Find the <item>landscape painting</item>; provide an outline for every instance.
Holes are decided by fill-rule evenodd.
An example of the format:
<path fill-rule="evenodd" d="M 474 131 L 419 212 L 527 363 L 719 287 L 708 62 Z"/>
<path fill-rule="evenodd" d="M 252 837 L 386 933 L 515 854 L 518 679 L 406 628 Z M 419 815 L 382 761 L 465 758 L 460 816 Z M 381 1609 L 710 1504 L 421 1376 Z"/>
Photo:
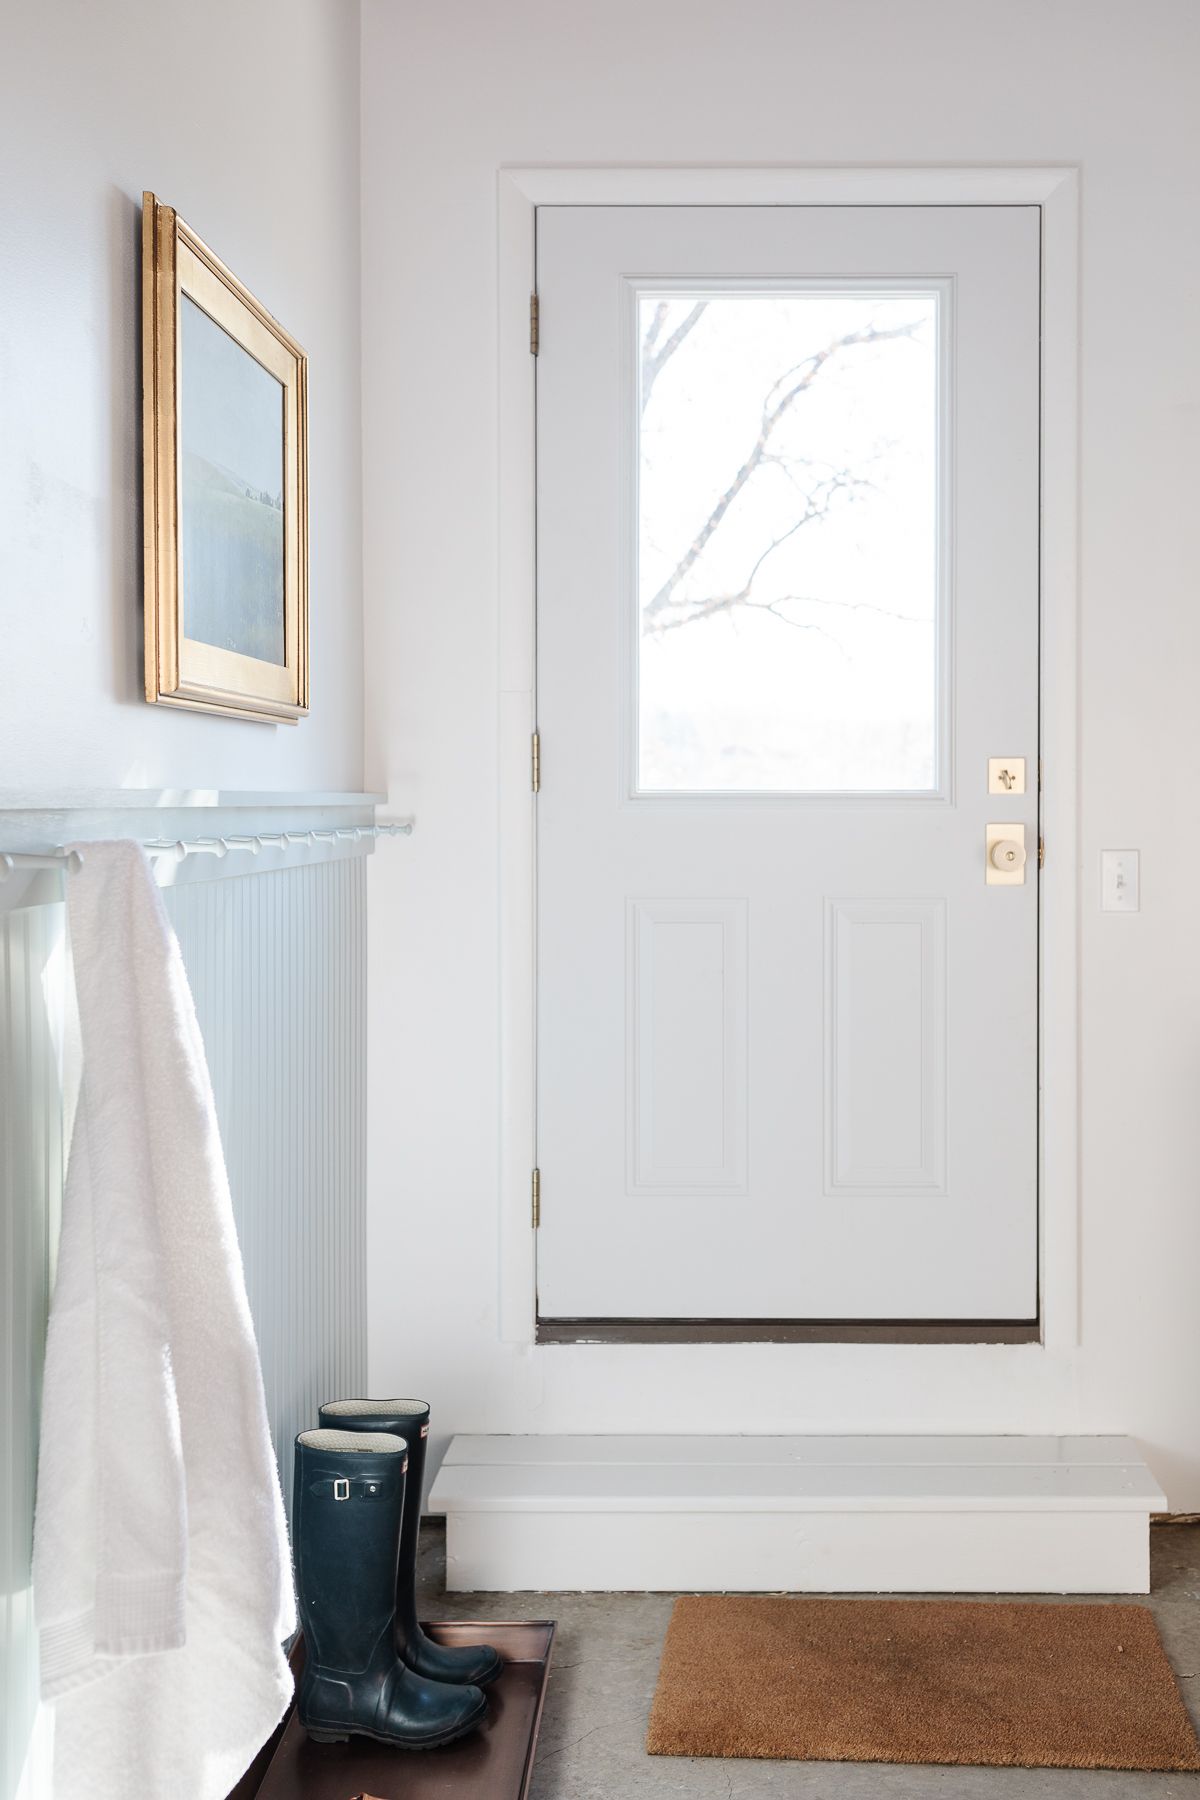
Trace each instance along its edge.
<path fill-rule="evenodd" d="M 181 520 L 181 606 L 187 638 L 280 666 L 285 662 L 284 386 L 187 295 L 182 295 L 180 320 L 182 493 Z"/>
<path fill-rule="evenodd" d="M 142 269 L 142 408 L 144 520 L 144 693 L 149 703 L 274 724 L 297 722 L 309 712 L 308 363 L 302 346 L 172 208 L 149 191 L 143 194 Z"/>

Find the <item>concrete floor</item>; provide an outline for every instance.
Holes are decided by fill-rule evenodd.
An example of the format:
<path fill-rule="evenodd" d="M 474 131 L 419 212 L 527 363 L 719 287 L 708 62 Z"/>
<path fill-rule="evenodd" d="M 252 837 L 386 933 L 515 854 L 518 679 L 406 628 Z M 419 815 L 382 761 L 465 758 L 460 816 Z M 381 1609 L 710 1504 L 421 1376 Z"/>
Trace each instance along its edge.
<path fill-rule="evenodd" d="M 444 1591 L 444 1529 L 436 1522 L 424 1526 L 421 1554 L 421 1603 L 424 1617 L 555 1618 L 559 1626 L 531 1800 L 760 1800 L 987 1800 L 1164 1800 L 1176 1796 L 1200 1800 L 1200 1775 L 866 1765 L 647 1757 L 642 1747 L 672 1595 L 611 1594 L 447 1595 Z M 1194 1720 L 1200 1725 L 1200 1526 L 1160 1526 L 1152 1529 L 1152 1608 Z"/>

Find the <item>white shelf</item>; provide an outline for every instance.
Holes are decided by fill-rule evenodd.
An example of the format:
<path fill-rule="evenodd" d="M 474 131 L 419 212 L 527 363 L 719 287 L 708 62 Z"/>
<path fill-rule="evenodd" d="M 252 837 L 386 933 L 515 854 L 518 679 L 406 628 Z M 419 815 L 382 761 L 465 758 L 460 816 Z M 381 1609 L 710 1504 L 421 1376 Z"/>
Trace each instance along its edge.
<path fill-rule="evenodd" d="M 380 794 L 308 790 L 279 792 L 206 789 L 129 789 L 114 790 L 0 791 L 0 850 L 21 857 L 43 856 L 68 845 L 131 837 L 147 844 L 212 842 L 267 837 L 257 854 L 158 856 L 154 872 L 161 887 L 269 873 L 375 853 L 374 840 L 351 832 L 377 825 L 376 810 L 386 799 Z M 61 870 L 38 870 L 16 867 L 0 885 L 0 912 L 46 904 L 62 898 Z M 308 831 L 316 833 L 305 845 L 279 842 L 286 832 L 296 837 Z"/>
<path fill-rule="evenodd" d="M 108 790 L 34 790 L 0 789 L 0 813 L 58 813 L 105 812 L 127 809 L 143 811 L 166 809 L 211 808 L 226 810 L 369 808 L 384 804 L 387 796 L 377 793 L 310 791 L 247 791 L 200 788 L 130 789 Z"/>

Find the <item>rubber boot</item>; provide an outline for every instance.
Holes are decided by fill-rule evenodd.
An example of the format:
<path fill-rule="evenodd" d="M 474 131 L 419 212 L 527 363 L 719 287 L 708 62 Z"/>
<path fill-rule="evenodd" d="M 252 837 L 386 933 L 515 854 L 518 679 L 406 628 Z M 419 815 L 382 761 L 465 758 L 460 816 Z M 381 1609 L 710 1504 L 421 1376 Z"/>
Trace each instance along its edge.
<path fill-rule="evenodd" d="M 301 1433 L 296 1440 L 293 1520 L 297 1585 L 307 1653 L 297 1695 L 298 1716 L 312 1738 L 322 1742 L 343 1741 L 353 1733 L 403 1748 L 433 1748 L 462 1736 L 484 1718 L 488 1706 L 479 1688 L 421 1679 L 398 1657 L 394 1597 L 397 1560 L 404 1509 L 406 1446 L 398 1435 L 317 1430 Z"/>
<path fill-rule="evenodd" d="M 421 1631 L 416 1614 L 416 1567 L 429 1413 L 428 1403 L 414 1399 L 351 1399 L 332 1402 L 320 1407 L 321 1426 L 338 1431 L 387 1432 L 402 1436 L 409 1445 L 409 1468 L 400 1541 L 396 1594 L 397 1652 L 415 1673 L 436 1681 L 487 1685 L 501 1673 L 504 1663 L 498 1652 L 488 1645 L 449 1648 L 438 1644 Z"/>

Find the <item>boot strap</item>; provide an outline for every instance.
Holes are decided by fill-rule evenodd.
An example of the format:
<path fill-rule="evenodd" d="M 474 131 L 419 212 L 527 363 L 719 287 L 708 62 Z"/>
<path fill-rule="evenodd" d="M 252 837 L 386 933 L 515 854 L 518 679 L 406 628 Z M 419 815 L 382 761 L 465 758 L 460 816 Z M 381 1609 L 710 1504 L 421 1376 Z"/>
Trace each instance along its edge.
<path fill-rule="evenodd" d="M 396 1496 L 400 1485 L 388 1479 L 378 1478 L 373 1479 L 340 1477 L 315 1480 L 310 1485 L 310 1492 L 316 1495 L 330 1496 L 339 1501 L 354 1499 L 369 1500 L 383 1500 Z"/>

